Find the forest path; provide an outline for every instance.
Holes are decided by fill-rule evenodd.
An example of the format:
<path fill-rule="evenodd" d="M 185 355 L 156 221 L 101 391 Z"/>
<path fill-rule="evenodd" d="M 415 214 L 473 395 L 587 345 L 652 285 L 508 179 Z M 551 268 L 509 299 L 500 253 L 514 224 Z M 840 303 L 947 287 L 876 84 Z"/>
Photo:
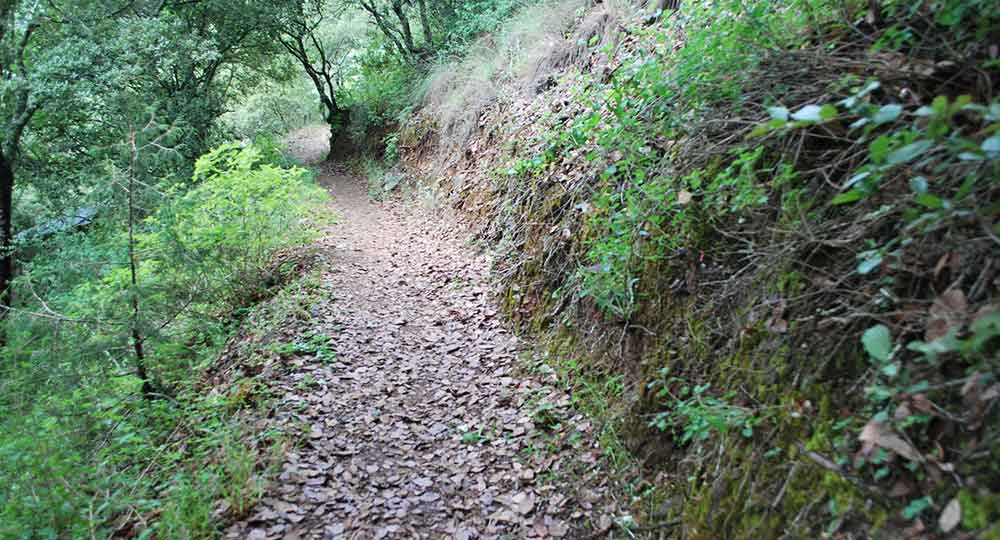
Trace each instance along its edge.
<path fill-rule="evenodd" d="M 311 309 L 313 318 L 295 333 L 328 337 L 333 357 L 302 356 L 275 384 L 283 399 L 280 416 L 310 426 L 307 442 L 286 455 L 279 478 L 248 518 L 232 526 L 224 537 L 263 540 L 422 538 L 582 538 L 597 528 L 608 529 L 615 509 L 589 422 L 568 408 L 569 396 L 548 384 L 516 374 L 519 340 L 503 327 L 487 285 L 489 259 L 464 247 L 460 228 L 447 226 L 447 219 L 409 203 L 371 203 L 363 182 L 336 165 L 320 165 L 320 181 L 330 189 L 340 221 L 321 242 L 329 262 L 321 274 L 327 294 Z"/>

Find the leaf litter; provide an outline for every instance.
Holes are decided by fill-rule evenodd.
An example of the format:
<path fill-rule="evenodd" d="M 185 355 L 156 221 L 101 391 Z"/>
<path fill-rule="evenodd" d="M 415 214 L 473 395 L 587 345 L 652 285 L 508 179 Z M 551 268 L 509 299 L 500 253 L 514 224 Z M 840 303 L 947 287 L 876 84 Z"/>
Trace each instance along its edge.
<path fill-rule="evenodd" d="M 322 277 L 331 295 L 311 308 L 312 320 L 285 330 L 286 334 L 326 334 L 335 353 L 333 362 L 307 356 L 291 359 L 274 384 L 284 403 L 276 421 L 306 426 L 303 444 L 286 454 L 279 476 L 259 504 L 225 532 L 225 539 L 312 540 L 423 538 L 486 539 L 515 538 L 569 538 L 586 536 L 594 529 L 607 531 L 612 520 L 621 515 L 594 443 L 560 447 L 560 451 L 531 451 L 533 441 L 549 427 L 537 424 L 531 405 L 539 395 L 564 426 L 592 439 L 590 424 L 584 416 L 568 409 L 570 401 L 563 391 L 518 374 L 516 366 L 521 344 L 501 323 L 487 283 L 489 260 L 464 248 L 460 226 L 448 226 L 440 216 L 394 202 L 372 205 L 359 181 L 332 165 L 320 178 L 331 187 L 342 225 L 333 225 L 321 244 L 330 262 Z M 567 472 L 582 461 L 592 473 L 583 478 Z M 536 471 L 548 472 L 543 482 Z"/>

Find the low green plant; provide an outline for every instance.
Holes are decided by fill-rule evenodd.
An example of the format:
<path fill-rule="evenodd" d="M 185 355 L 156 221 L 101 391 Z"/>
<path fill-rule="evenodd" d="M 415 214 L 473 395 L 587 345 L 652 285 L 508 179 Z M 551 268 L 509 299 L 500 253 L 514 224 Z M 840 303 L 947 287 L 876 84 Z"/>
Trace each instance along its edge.
<path fill-rule="evenodd" d="M 692 385 L 683 378 L 669 376 L 669 369 L 665 368 L 660 372 L 660 377 L 649 384 L 649 388 L 656 391 L 657 398 L 665 403 L 664 410 L 658 413 L 649 421 L 649 425 L 661 431 L 672 431 L 678 436 L 677 443 L 683 445 L 693 441 L 703 441 L 714 435 L 725 435 L 731 430 L 737 429 L 742 436 L 748 438 L 753 437 L 754 427 L 762 420 L 753 411 L 730 404 L 733 394 L 722 398 L 711 395 L 709 384 Z"/>

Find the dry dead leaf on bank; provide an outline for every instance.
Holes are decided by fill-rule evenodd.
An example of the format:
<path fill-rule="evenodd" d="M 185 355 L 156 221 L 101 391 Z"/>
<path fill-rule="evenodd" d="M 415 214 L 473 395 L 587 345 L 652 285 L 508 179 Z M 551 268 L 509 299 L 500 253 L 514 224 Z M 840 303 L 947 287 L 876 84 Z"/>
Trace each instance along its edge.
<path fill-rule="evenodd" d="M 863 429 L 858 439 L 864 443 L 862 451 L 866 454 L 870 453 L 877 446 L 893 452 L 902 457 L 911 461 L 922 462 L 924 461 L 923 457 L 911 444 L 895 433 L 884 424 L 871 419 Z"/>
<path fill-rule="evenodd" d="M 924 338 L 929 342 L 945 336 L 954 329 L 960 328 L 964 322 L 968 309 L 968 304 L 964 292 L 959 289 L 951 289 L 937 297 L 929 311 L 927 327 Z"/>

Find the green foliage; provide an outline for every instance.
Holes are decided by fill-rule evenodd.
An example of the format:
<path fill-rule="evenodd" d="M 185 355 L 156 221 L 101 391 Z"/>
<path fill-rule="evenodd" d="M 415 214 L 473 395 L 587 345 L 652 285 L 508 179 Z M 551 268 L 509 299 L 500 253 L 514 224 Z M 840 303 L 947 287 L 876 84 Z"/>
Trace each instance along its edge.
<path fill-rule="evenodd" d="M 468 102 L 479 94 L 485 80 L 513 69 L 529 72 L 532 66 L 523 56 L 540 51 L 536 45 L 564 29 L 565 23 L 552 13 L 574 12 L 578 2 L 538 2 L 534 0 L 475 0 L 438 5 L 428 1 L 432 24 L 437 32 L 434 42 L 421 51 L 423 61 L 415 62 L 400 53 L 384 35 L 373 36 L 357 53 L 358 74 L 345 90 L 351 109 L 351 136 L 367 150 L 378 154 L 385 142 L 382 137 L 386 130 L 395 130 L 405 125 L 414 108 L 424 101 L 448 102 L 447 113 L 440 123 L 445 126 L 458 116 L 468 116 L 463 107 L 480 107 Z M 496 34 L 480 43 L 476 40 L 488 34 Z M 490 45 L 496 41 L 502 42 L 503 46 Z M 372 135 L 378 136 L 377 140 L 368 139 Z"/>
<path fill-rule="evenodd" d="M 251 139 L 265 133 L 281 136 L 299 128 L 322 123 L 324 119 L 319 106 L 319 101 L 312 86 L 306 86 L 300 81 L 287 84 L 265 84 L 248 96 L 241 96 L 237 103 L 233 103 L 233 110 L 221 117 L 222 125 L 237 139 Z"/>
<path fill-rule="evenodd" d="M 325 192 L 311 181 L 310 173 L 303 169 L 279 167 L 262 161 L 262 151 L 256 146 L 242 147 L 230 144 L 221 146 L 197 160 L 194 175 L 195 187 L 166 204 L 149 221 L 151 231 L 140 237 L 140 248 L 146 254 L 144 266 L 150 269 L 174 267 L 166 280 L 172 289 L 203 291 L 235 308 L 260 294 L 251 285 L 266 286 L 273 256 L 283 248 L 308 244 L 316 235 L 317 204 L 324 200 Z M 168 197 L 177 191 L 168 191 Z"/>
<path fill-rule="evenodd" d="M 653 164 L 624 159 L 606 168 L 602 174 L 606 182 L 622 182 L 619 187 L 599 192 L 588 211 L 588 235 L 596 239 L 589 243 L 585 259 L 589 265 L 579 269 L 575 277 L 580 283 L 580 296 L 593 299 L 607 313 L 625 319 L 633 316 L 640 303 L 635 290 L 640 276 L 649 265 L 662 263 L 685 247 L 697 245 L 707 227 L 725 222 L 733 216 L 745 216 L 748 210 L 768 203 L 767 191 L 790 182 L 795 174 L 787 167 L 760 168 L 763 148 L 752 150 L 737 148 L 732 151 L 733 161 L 717 172 L 700 168 L 676 180 L 658 176 L 647 178 L 646 172 Z M 621 146 L 622 139 L 616 139 L 615 151 L 627 150 L 629 156 L 644 156 L 646 146 L 630 148 Z"/>
<path fill-rule="evenodd" d="M 660 377 L 649 384 L 649 388 L 656 391 L 657 398 L 665 402 L 667 409 L 656 414 L 650 421 L 650 426 L 662 431 L 674 431 L 678 445 L 684 445 L 693 441 L 704 441 L 714 434 L 724 435 L 732 429 L 739 429 L 742 436 L 748 438 L 753 436 L 753 428 L 761 419 L 751 411 L 731 404 L 732 394 L 723 399 L 709 394 L 710 385 L 706 384 L 691 386 L 684 379 L 669 376 L 669 368 L 663 368 L 660 373 Z"/>
<path fill-rule="evenodd" d="M 127 237 L 114 212 L 109 212 L 86 233 L 71 233 L 44 240 L 48 255 L 26 265 L 17 283 L 20 298 L 36 298 L 8 316 L 0 391 L 0 483 L 11 487 L 0 492 L 0 536 L 26 538 L 105 537 L 117 518 L 131 522 L 154 511 L 160 518 L 149 532 L 164 538 L 215 538 L 219 524 L 218 501 L 226 500 L 232 513 L 243 512 L 262 492 L 264 449 L 278 442 L 277 433 L 259 433 L 237 413 L 255 404 L 246 395 L 256 393 L 256 407 L 267 401 L 256 381 L 235 381 L 220 393 L 209 393 L 200 387 L 203 372 L 212 366 L 241 314 L 289 277 L 277 262 L 282 255 L 309 243 L 327 217 L 320 210 L 326 196 L 307 171 L 289 165 L 272 142 L 262 138 L 256 145 L 223 145 L 197 161 L 193 180 L 160 190 L 157 209 L 138 223 L 139 287 L 131 286 L 125 255 Z M 134 371 L 129 301 L 138 297 L 148 370 L 162 399 L 142 400 Z"/>

